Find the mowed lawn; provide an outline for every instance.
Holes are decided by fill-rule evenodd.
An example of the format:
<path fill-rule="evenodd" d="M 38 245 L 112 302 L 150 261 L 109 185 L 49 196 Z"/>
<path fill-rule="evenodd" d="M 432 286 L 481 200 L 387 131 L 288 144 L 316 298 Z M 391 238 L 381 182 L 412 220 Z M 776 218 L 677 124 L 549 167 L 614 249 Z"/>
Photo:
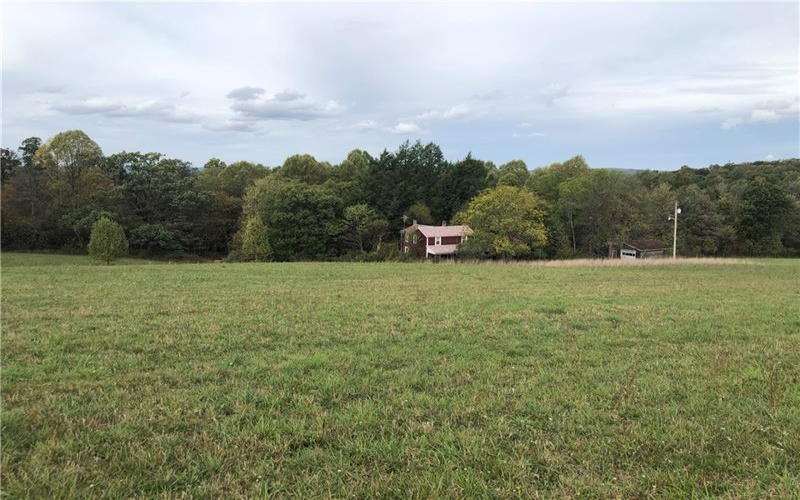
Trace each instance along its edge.
<path fill-rule="evenodd" d="M 749 263 L 627 267 L 531 267 L 503 265 L 305 263 L 213 264 L 90 265 L 88 258 L 2 254 L 2 488 L 6 498 L 241 497 L 472 498 L 657 497 L 800 498 L 800 260 L 756 260 Z"/>

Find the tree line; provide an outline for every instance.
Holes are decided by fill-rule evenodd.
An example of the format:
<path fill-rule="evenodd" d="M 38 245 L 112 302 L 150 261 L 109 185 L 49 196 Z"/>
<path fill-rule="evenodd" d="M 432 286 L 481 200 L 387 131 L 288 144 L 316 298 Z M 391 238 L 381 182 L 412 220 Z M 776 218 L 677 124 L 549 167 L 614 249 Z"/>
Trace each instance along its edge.
<path fill-rule="evenodd" d="M 228 164 L 214 157 L 198 170 L 189 163 L 157 153 L 122 152 L 106 156 L 96 142 L 79 130 L 62 132 L 44 142 L 35 136 L 24 140 L 16 150 L 2 148 L 2 245 L 4 250 L 86 249 L 95 223 L 106 218 L 122 226 L 130 252 L 140 255 L 190 255 L 249 260 L 399 259 L 398 232 L 413 221 L 439 225 L 442 221 L 469 224 L 476 233 L 463 247 L 463 255 L 490 258 L 562 258 L 607 256 L 609 248 L 629 239 L 655 239 L 671 245 L 673 225 L 667 219 L 676 200 L 683 209 L 678 228 L 678 252 L 685 256 L 726 256 L 739 255 L 800 256 L 800 159 L 719 165 L 696 169 L 686 167 L 667 172 L 648 170 L 633 172 L 590 168 L 581 156 L 531 170 L 521 159 L 498 165 L 469 156 L 457 161 L 447 161 L 436 143 L 406 142 L 375 157 L 362 150 L 352 150 L 340 164 L 330 164 L 305 154 L 291 156 L 274 169 L 248 160 Z"/>

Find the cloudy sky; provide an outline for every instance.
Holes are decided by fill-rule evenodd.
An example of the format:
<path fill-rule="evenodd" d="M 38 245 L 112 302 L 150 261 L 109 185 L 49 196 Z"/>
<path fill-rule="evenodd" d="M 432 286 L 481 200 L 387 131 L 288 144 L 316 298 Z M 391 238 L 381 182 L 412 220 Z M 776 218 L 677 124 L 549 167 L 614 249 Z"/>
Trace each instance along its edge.
<path fill-rule="evenodd" d="M 436 141 L 451 161 L 467 154 L 501 163 L 520 157 L 532 168 L 582 154 L 595 167 L 675 169 L 684 164 L 699 167 L 709 164 L 800 156 L 798 33 L 798 2 L 783 3 L 649 4 L 339 4 L 6 4 L 3 9 L 2 146 L 15 148 L 28 136 L 47 138 L 62 130 L 82 129 L 109 154 L 121 151 L 156 151 L 201 165 L 214 156 L 226 161 L 249 160 L 275 167 L 291 154 L 308 153 L 337 164 L 355 147 L 376 154 L 408 140 Z"/>

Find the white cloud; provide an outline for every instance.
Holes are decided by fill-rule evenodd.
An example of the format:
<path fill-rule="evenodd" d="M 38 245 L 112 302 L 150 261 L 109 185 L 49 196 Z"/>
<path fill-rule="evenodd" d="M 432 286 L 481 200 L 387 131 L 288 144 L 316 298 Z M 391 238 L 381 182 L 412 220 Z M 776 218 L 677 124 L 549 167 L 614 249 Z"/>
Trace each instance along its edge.
<path fill-rule="evenodd" d="M 242 100 L 250 100 L 255 99 L 266 91 L 262 88 L 258 87 L 245 86 L 232 90 L 225 96 L 231 99 Z"/>
<path fill-rule="evenodd" d="M 781 119 L 781 115 L 774 110 L 764 109 L 758 109 L 752 111 L 750 118 L 750 123 L 773 123 L 778 121 Z"/>
<path fill-rule="evenodd" d="M 275 94 L 274 99 L 278 101 L 288 102 L 291 101 L 295 101 L 303 99 L 305 95 L 296 91 L 290 89 L 286 89 L 282 91 Z"/>
<path fill-rule="evenodd" d="M 203 125 L 206 129 L 219 132 L 242 133 L 254 133 L 259 131 L 259 127 L 255 123 L 244 121 L 233 121 L 229 120 L 221 124 L 209 124 Z"/>
<path fill-rule="evenodd" d="M 440 111 L 434 110 L 426 112 L 416 116 L 415 118 L 420 121 L 435 120 L 441 120 L 460 119 L 468 117 L 474 114 L 470 107 L 464 104 L 458 104 L 444 111 Z"/>
<path fill-rule="evenodd" d="M 250 90 L 241 93 L 242 89 L 238 89 L 227 94 L 233 101 L 230 107 L 235 112 L 238 119 L 245 120 L 294 120 L 307 121 L 327 118 L 341 114 L 344 110 L 344 106 L 333 100 L 319 102 L 306 99 L 305 95 L 294 90 L 284 90 L 268 97 L 258 97 L 259 91 L 256 95 Z"/>
<path fill-rule="evenodd" d="M 415 119 L 422 121 L 432 120 L 436 119 L 440 119 L 442 117 L 442 113 L 439 111 L 429 111 L 424 113 L 423 113 L 416 116 Z"/>
<path fill-rule="evenodd" d="M 723 130 L 728 130 L 732 129 L 745 122 L 742 118 L 730 118 L 723 121 L 720 128 Z"/>
<path fill-rule="evenodd" d="M 748 118 L 737 117 L 726 119 L 720 127 L 724 130 L 728 130 L 743 124 L 776 123 L 786 119 L 791 119 L 798 120 L 800 117 L 800 108 L 798 108 L 799 99 L 790 102 L 786 101 L 768 102 L 758 104 L 760 107 L 751 111 Z"/>
<path fill-rule="evenodd" d="M 353 131 L 363 133 L 380 129 L 379 125 L 376 121 L 367 119 L 369 120 L 362 120 L 355 123 L 344 125 L 340 124 L 329 129 L 332 131 L 338 132 L 349 131 Z"/>
<path fill-rule="evenodd" d="M 353 125 L 353 129 L 363 132 L 376 129 L 378 125 L 375 121 L 371 120 L 363 120 Z"/>
<path fill-rule="evenodd" d="M 126 106 L 121 102 L 101 97 L 92 97 L 79 101 L 71 101 L 58 103 L 51 105 L 51 109 L 70 114 L 103 114 L 118 111 Z"/>
<path fill-rule="evenodd" d="M 443 113 L 442 118 L 447 119 L 457 119 L 464 118 L 471 115 L 472 113 L 471 109 L 467 106 L 463 104 L 458 105 L 454 106 Z"/>
<path fill-rule="evenodd" d="M 200 121 L 200 115 L 192 110 L 176 106 L 175 104 L 156 100 L 151 100 L 136 102 L 128 102 L 101 97 L 92 97 L 83 100 L 58 102 L 51 105 L 49 109 L 72 115 L 99 115 L 109 118 L 139 118 L 158 121 L 182 123 L 195 123 Z"/>
<path fill-rule="evenodd" d="M 514 133 L 512 134 L 512 138 L 540 138 L 547 137 L 547 134 L 540 132 L 533 132 L 529 133 Z"/>
<path fill-rule="evenodd" d="M 391 129 L 392 133 L 399 135 L 417 134 L 422 132 L 422 130 L 419 126 L 412 122 L 399 122 Z"/>
<path fill-rule="evenodd" d="M 772 154 L 767 154 L 764 158 L 765 161 L 773 161 L 777 158 Z"/>

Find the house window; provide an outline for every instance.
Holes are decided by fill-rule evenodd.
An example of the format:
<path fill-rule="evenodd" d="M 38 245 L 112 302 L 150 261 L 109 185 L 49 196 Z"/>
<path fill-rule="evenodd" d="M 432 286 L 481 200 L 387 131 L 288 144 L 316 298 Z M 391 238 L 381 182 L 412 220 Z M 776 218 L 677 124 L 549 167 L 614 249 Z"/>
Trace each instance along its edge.
<path fill-rule="evenodd" d="M 431 238 L 428 238 L 428 245 L 434 245 L 435 243 L 435 239 L 433 237 L 429 237 Z"/>
<path fill-rule="evenodd" d="M 441 237 L 436 237 L 435 240 L 435 245 L 441 245 Z"/>
<path fill-rule="evenodd" d="M 409 252 L 409 248 L 408 246 L 404 246 L 404 253 L 408 253 Z"/>
<path fill-rule="evenodd" d="M 412 238 L 414 244 L 418 243 L 418 235 L 416 234 L 414 234 Z"/>

